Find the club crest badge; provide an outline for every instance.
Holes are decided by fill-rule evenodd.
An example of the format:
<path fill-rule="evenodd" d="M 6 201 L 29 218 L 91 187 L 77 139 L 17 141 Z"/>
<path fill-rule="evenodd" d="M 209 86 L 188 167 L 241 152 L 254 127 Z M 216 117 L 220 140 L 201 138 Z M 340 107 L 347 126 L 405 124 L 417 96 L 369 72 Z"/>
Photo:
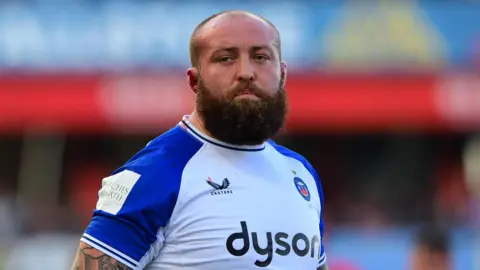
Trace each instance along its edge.
<path fill-rule="evenodd" d="M 310 193 L 308 188 L 304 181 L 298 177 L 295 177 L 294 179 L 294 183 L 298 192 L 306 201 L 310 201 Z"/>

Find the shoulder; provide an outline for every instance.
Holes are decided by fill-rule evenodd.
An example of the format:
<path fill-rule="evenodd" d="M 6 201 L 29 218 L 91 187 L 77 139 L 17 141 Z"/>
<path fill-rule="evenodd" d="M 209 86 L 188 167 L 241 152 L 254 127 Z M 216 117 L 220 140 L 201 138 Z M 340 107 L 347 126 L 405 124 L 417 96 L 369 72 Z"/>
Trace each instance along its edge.
<path fill-rule="evenodd" d="M 295 159 L 296 160 L 301 163 L 312 176 L 314 179 L 316 183 L 319 194 L 322 201 L 323 201 L 323 191 L 321 181 L 317 173 L 317 172 L 311 164 L 305 157 L 298 153 L 284 146 L 277 144 L 272 140 L 270 140 L 269 143 L 276 151 L 284 156 Z"/>
<path fill-rule="evenodd" d="M 284 146 L 275 143 L 274 141 L 270 140 L 269 142 L 272 147 L 278 152 L 283 155 L 294 159 L 302 163 L 304 167 L 308 170 L 317 181 L 319 181 L 317 173 L 313 167 L 310 163 L 305 157 L 298 153 Z"/>
<path fill-rule="evenodd" d="M 185 132 L 180 127 L 176 127 L 154 139 L 150 143 L 131 158 L 122 166 L 117 169 L 109 176 L 102 180 L 102 185 L 97 203 L 97 210 L 102 210 L 111 214 L 116 214 L 127 210 L 132 211 L 137 208 L 153 207 L 160 209 L 171 208 L 171 204 L 175 202 L 180 187 L 183 170 L 190 159 L 200 150 L 203 145 L 202 143 Z"/>
<path fill-rule="evenodd" d="M 177 126 L 178 127 L 173 128 L 149 142 L 146 146 L 133 156 L 121 167 L 112 173 L 115 174 L 125 170 L 133 171 L 137 173 L 146 175 L 158 173 L 165 175 L 166 174 L 182 171 L 186 164 L 200 149 L 203 145 L 202 141 L 197 140 Z"/>

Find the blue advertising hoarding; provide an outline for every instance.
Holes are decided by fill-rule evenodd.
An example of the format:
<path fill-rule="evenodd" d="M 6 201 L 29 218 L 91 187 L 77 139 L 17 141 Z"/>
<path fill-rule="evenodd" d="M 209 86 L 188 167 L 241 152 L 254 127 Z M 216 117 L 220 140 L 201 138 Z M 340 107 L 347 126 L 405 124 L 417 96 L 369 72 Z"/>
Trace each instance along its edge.
<path fill-rule="evenodd" d="M 343 1 L 332 1 L 313 3 L 307 1 L 291 2 L 225 2 L 221 3 L 185 2 L 117 1 L 53 2 L 44 4 L 28 5 L 4 3 L 0 7 L 0 69 L 67 70 L 162 68 L 185 67 L 189 65 L 188 52 L 188 42 L 191 31 L 203 19 L 216 12 L 233 9 L 244 9 L 263 15 L 277 25 L 282 36 L 284 58 L 291 68 L 355 70 L 360 69 L 415 69 L 425 70 L 449 68 L 471 68 L 480 66 L 480 3 L 473 4 L 434 1 L 416 4 L 411 1 L 385 2 Z"/>

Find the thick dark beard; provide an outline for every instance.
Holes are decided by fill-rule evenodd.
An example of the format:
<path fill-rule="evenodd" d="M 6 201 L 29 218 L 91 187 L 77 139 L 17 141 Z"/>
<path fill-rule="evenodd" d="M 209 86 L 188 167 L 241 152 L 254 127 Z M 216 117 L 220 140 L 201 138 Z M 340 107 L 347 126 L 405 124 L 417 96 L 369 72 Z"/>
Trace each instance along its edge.
<path fill-rule="evenodd" d="M 273 96 L 266 95 L 264 90 L 263 92 L 251 85 L 244 85 L 231 93 L 226 97 L 212 94 L 212 90 L 206 88 L 202 81 L 199 79 L 199 88 L 196 100 L 197 111 L 203 120 L 205 128 L 215 138 L 226 143 L 237 145 L 256 145 L 261 144 L 276 134 L 282 127 L 285 121 L 288 109 L 286 93 L 281 81 L 278 89 Z M 261 100 L 252 100 L 246 99 L 236 100 L 235 97 L 241 89 L 248 89 L 259 96 Z"/>

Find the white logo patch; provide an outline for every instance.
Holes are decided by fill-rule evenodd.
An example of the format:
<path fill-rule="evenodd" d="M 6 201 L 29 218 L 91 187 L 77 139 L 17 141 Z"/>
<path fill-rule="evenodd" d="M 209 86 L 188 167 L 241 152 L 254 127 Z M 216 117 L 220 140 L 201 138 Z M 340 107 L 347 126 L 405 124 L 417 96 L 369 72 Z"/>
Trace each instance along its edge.
<path fill-rule="evenodd" d="M 96 207 L 97 210 L 101 210 L 108 213 L 115 215 L 119 212 L 126 200 L 131 190 L 140 177 L 141 175 L 129 170 L 125 170 L 121 172 L 111 176 L 107 177 L 102 180 L 102 187 L 99 192 L 99 198 Z"/>

